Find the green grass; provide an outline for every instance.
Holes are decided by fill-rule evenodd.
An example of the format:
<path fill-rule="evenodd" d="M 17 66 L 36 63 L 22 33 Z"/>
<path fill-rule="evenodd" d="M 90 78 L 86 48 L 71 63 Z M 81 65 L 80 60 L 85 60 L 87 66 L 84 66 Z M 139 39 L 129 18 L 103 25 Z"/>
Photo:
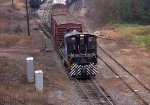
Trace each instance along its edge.
<path fill-rule="evenodd" d="M 146 26 L 135 24 L 118 24 L 114 25 L 118 28 L 116 28 L 118 32 L 131 42 L 132 44 L 140 46 L 145 47 L 148 49 L 150 49 L 150 26 Z"/>

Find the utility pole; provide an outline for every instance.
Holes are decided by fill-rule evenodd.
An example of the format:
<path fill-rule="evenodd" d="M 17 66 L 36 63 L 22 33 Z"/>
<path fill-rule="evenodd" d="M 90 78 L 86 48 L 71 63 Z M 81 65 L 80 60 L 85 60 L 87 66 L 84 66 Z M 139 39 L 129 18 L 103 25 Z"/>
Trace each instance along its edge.
<path fill-rule="evenodd" d="M 28 4 L 28 0 L 26 0 L 26 6 L 27 18 L 27 24 L 28 32 L 28 36 L 30 36 L 30 26 L 29 21 L 29 17 Z"/>
<path fill-rule="evenodd" d="M 12 0 L 12 7 L 14 10 L 14 0 Z"/>

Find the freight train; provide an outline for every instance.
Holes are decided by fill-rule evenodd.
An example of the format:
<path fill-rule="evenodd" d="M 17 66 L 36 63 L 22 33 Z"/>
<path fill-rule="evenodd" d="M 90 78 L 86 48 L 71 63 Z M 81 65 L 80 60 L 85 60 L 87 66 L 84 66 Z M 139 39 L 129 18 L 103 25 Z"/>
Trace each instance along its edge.
<path fill-rule="evenodd" d="M 96 36 L 91 34 L 88 32 L 84 31 L 83 26 L 80 21 L 79 21 L 72 16 L 69 12 L 66 5 L 62 4 L 56 4 L 52 5 L 51 19 L 51 23 L 50 28 L 51 26 L 52 35 L 54 39 L 56 48 L 57 48 L 61 56 L 64 65 L 69 71 L 70 76 L 77 77 L 92 76 L 96 76 L 97 74 L 97 38 Z"/>

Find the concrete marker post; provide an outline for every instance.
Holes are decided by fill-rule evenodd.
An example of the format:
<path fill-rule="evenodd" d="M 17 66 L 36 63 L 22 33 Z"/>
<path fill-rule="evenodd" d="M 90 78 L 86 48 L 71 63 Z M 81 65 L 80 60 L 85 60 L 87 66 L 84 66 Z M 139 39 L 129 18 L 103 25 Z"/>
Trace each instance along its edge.
<path fill-rule="evenodd" d="M 43 71 L 42 70 L 38 70 L 36 71 L 35 72 L 35 87 L 37 92 L 43 92 Z"/>
<path fill-rule="evenodd" d="M 26 58 L 27 64 L 27 78 L 28 82 L 34 82 L 34 68 L 33 61 L 33 57 L 28 57 Z"/>

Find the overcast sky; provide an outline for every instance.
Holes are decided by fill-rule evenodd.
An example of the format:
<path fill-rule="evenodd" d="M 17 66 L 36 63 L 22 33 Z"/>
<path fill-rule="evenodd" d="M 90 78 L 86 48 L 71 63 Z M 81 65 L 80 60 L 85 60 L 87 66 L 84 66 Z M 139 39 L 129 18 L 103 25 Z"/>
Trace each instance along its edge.
<path fill-rule="evenodd" d="M 67 0 L 54 0 L 54 3 L 61 3 L 65 4 L 65 1 Z"/>

